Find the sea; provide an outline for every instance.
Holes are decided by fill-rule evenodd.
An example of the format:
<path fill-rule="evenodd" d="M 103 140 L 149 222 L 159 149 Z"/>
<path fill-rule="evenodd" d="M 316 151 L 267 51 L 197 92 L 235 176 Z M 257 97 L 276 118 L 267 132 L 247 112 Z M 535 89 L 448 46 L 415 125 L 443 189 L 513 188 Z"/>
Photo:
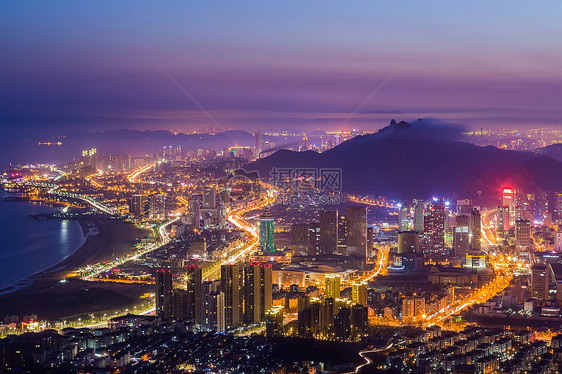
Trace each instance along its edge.
<path fill-rule="evenodd" d="M 32 215 L 55 212 L 61 209 L 36 202 L 14 201 L 4 200 L 8 196 L 17 196 L 0 190 L 0 294 L 14 290 L 14 286 L 23 285 L 26 278 L 54 266 L 72 254 L 81 247 L 85 240 L 80 224 L 75 220 L 37 219 L 30 216 Z"/>

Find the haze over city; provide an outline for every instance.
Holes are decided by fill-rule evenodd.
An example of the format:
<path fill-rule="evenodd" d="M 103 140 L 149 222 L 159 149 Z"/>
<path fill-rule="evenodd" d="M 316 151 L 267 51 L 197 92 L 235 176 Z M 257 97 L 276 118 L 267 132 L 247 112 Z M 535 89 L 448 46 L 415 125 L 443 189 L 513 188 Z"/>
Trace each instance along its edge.
<path fill-rule="evenodd" d="M 248 373 L 295 374 L 436 373 L 443 374 L 534 373 L 562 373 L 562 50 L 561 4 L 553 2 L 439 1 L 283 1 L 192 1 L 52 2 L 6 0 L 0 8 L 0 373 Z"/>

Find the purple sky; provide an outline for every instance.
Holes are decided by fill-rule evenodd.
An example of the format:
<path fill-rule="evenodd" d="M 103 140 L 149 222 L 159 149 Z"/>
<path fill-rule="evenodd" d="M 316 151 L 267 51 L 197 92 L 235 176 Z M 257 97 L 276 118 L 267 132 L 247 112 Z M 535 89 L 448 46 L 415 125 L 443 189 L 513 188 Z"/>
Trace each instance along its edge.
<path fill-rule="evenodd" d="M 391 118 L 408 120 L 420 117 L 435 117 L 462 124 L 494 126 L 549 126 L 561 124 L 562 71 L 561 26 L 562 3 L 551 1 L 528 2 L 470 1 L 463 5 L 448 1 L 285 1 L 281 2 L 245 1 L 136 1 L 100 2 L 3 0 L 0 5 L 0 124 L 26 132 L 41 127 L 52 129 L 97 129 L 120 128 L 192 130 L 212 129 L 212 122 L 161 70 L 166 69 L 225 128 L 259 129 L 282 128 L 300 129 L 358 127 L 371 129 L 385 126 Z M 343 122 L 384 81 L 393 74 L 393 78 L 368 101 L 348 124 Z M 401 113 L 371 113 L 377 111 Z"/>

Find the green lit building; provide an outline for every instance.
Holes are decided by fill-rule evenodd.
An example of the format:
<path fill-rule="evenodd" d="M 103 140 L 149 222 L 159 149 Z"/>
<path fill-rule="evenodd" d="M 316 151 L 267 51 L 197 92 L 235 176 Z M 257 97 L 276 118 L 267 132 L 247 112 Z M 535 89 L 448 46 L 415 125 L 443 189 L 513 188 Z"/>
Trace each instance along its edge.
<path fill-rule="evenodd" d="M 259 229 L 260 239 L 259 244 L 261 251 L 266 252 L 275 252 L 274 233 L 274 218 L 268 213 L 270 212 L 266 212 L 259 218 Z"/>

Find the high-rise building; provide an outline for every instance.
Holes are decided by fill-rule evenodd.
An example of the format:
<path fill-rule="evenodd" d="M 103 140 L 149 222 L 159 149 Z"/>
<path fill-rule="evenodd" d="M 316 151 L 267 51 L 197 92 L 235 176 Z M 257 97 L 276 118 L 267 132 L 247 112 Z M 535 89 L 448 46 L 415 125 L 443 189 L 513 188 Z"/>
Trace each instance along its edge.
<path fill-rule="evenodd" d="M 425 305 L 425 298 L 422 296 L 418 296 L 414 295 L 412 296 L 404 296 L 402 302 L 402 319 L 407 321 L 411 321 L 414 319 L 424 318 L 426 312 Z"/>
<path fill-rule="evenodd" d="M 212 300 L 213 296 L 212 293 L 219 291 L 219 283 L 215 281 L 206 281 L 201 283 L 201 304 L 200 309 L 201 321 L 200 326 L 211 331 L 213 326 L 212 322 L 214 312 L 215 313 L 212 309 Z"/>
<path fill-rule="evenodd" d="M 156 278 L 156 316 L 163 319 L 168 319 L 172 317 L 173 303 L 172 276 L 171 272 L 168 270 L 157 270 L 155 278 Z"/>
<path fill-rule="evenodd" d="M 221 265 L 221 288 L 225 295 L 225 324 L 226 328 L 234 328 L 240 326 L 243 320 L 243 274 L 242 267 L 238 265 Z"/>
<path fill-rule="evenodd" d="M 398 207 L 398 227 L 399 231 L 408 231 L 412 229 L 411 212 L 411 206 L 408 202 L 403 204 L 399 204 Z"/>
<path fill-rule="evenodd" d="M 186 268 L 186 288 L 188 295 L 188 305 L 187 318 L 193 319 L 196 325 L 202 325 L 202 300 L 201 296 L 202 278 L 202 270 L 200 266 L 194 265 L 188 265 Z"/>
<path fill-rule="evenodd" d="M 352 284 L 352 302 L 355 304 L 361 304 L 359 305 L 367 306 L 367 284 L 364 282 L 356 282 Z"/>
<path fill-rule="evenodd" d="M 129 213 L 133 215 L 140 215 L 144 213 L 145 211 L 145 202 L 146 200 L 144 196 L 139 194 L 134 194 L 129 200 Z"/>
<path fill-rule="evenodd" d="M 309 224 L 292 224 L 290 232 L 290 246 L 293 256 L 298 255 L 305 255 L 309 253 Z"/>
<path fill-rule="evenodd" d="M 406 321 L 411 321 L 414 317 L 415 313 L 414 298 L 409 296 L 407 296 L 402 299 L 402 319 Z"/>
<path fill-rule="evenodd" d="M 259 264 L 255 263 L 244 265 L 244 323 L 251 324 L 260 322 L 260 313 L 261 288 L 260 275 L 261 273 Z"/>
<path fill-rule="evenodd" d="M 195 198 L 189 198 L 188 203 L 188 224 L 190 228 L 200 229 L 201 221 L 200 205 L 199 200 Z"/>
<path fill-rule="evenodd" d="M 442 198 L 437 199 L 435 197 L 429 207 L 428 213 L 425 217 L 424 222 L 424 250 L 427 252 L 438 252 L 445 249 L 445 225 L 446 215 L 444 199 Z"/>
<path fill-rule="evenodd" d="M 542 264 L 534 264 L 531 268 L 532 273 L 531 278 L 531 296 L 539 300 L 548 300 L 548 279 L 547 266 Z"/>
<path fill-rule="evenodd" d="M 471 213 L 471 235 L 470 242 L 471 240 L 470 246 L 472 251 L 481 251 L 482 232 L 481 231 L 481 216 L 479 210 L 475 207 Z"/>
<path fill-rule="evenodd" d="M 509 208 L 509 225 L 512 226 L 515 224 L 515 220 L 516 194 L 516 190 L 511 188 L 505 188 L 503 189 L 502 200 L 502 205 L 504 206 L 508 206 Z"/>
<path fill-rule="evenodd" d="M 214 187 L 208 186 L 204 188 L 203 193 L 203 208 L 208 209 L 215 209 L 216 207 L 216 190 Z"/>
<path fill-rule="evenodd" d="M 470 243 L 470 216 L 466 214 L 456 216 L 456 223 L 454 229 L 454 239 L 453 237 L 454 245 L 454 256 L 463 258 L 469 253 Z"/>
<path fill-rule="evenodd" d="M 531 247 L 532 240 L 531 237 L 531 223 L 527 220 L 517 220 L 515 224 L 516 230 L 516 250 L 519 256 L 529 258 Z"/>
<path fill-rule="evenodd" d="M 333 211 L 320 211 L 320 249 L 323 254 L 337 254 L 338 250 L 338 211 L 337 210 Z"/>
<path fill-rule="evenodd" d="M 189 295 L 188 291 L 180 288 L 173 289 L 172 316 L 173 318 L 182 319 L 189 319 L 189 307 L 190 309 Z"/>
<path fill-rule="evenodd" d="M 351 323 L 351 337 L 354 339 L 358 339 L 363 337 L 367 335 L 368 331 L 368 307 L 362 304 L 357 304 L 352 306 L 350 319 Z"/>
<path fill-rule="evenodd" d="M 347 218 L 345 215 L 341 215 L 337 218 L 339 218 L 338 227 L 338 245 L 341 246 L 345 246 L 346 242 L 346 236 Z"/>
<path fill-rule="evenodd" d="M 334 298 L 325 298 L 322 304 L 322 330 L 325 336 L 333 336 L 333 330 L 334 316 L 336 311 L 335 302 Z"/>
<path fill-rule="evenodd" d="M 424 217 L 425 203 L 421 201 L 415 200 L 414 201 L 414 224 L 413 231 L 417 231 L 420 235 L 423 233 L 424 227 Z"/>
<path fill-rule="evenodd" d="M 309 241 L 308 254 L 311 255 L 316 255 L 321 254 L 320 241 L 320 224 L 317 222 L 313 222 L 308 225 Z"/>
<path fill-rule="evenodd" d="M 265 335 L 268 337 L 279 336 L 283 336 L 284 328 L 284 322 L 283 313 L 284 309 L 283 306 L 276 305 L 267 310 L 265 316 L 266 328 Z"/>
<path fill-rule="evenodd" d="M 261 153 L 263 149 L 263 145 L 262 136 L 261 132 L 255 132 L 254 136 L 255 140 L 255 152 L 256 158 L 260 158 L 260 153 Z"/>
<path fill-rule="evenodd" d="M 149 199 L 149 219 L 159 219 L 161 220 L 166 218 L 166 213 L 165 196 L 162 194 L 152 194 Z"/>
<path fill-rule="evenodd" d="M 218 291 L 211 291 L 208 297 L 207 328 L 214 331 L 218 332 L 222 332 L 226 330 L 225 301 L 225 293 Z"/>
<path fill-rule="evenodd" d="M 554 216 L 556 220 L 562 220 L 562 192 L 555 192 L 554 195 Z"/>
<path fill-rule="evenodd" d="M 548 213 L 549 209 L 549 196 L 548 192 L 537 186 L 537 191 L 534 209 L 534 216 L 531 221 L 537 220 L 542 223 L 544 218 L 545 213 Z"/>
<path fill-rule="evenodd" d="M 367 254 L 367 206 L 349 206 L 347 209 L 347 213 L 346 217 L 347 221 L 346 235 L 347 253 L 351 256 L 362 260 L 366 260 Z"/>
<path fill-rule="evenodd" d="M 368 226 L 367 229 L 367 257 L 370 258 L 374 257 L 374 227 L 372 226 Z"/>
<path fill-rule="evenodd" d="M 461 200 L 457 200 L 457 214 L 460 215 L 467 215 L 472 213 L 473 207 L 473 203 L 471 199 L 463 199 Z"/>
<path fill-rule="evenodd" d="M 275 252 L 276 250 L 274 240 L 274 218 L 270 215 L 269 211 L 265 211 L 259 219 L 259 244 L 261 251 L 266 252 Z"/>
<path fill-rule="evenodd" d="M 351 339 L 351 310 L 347 308 L 342 308 L 334 317 L 334 325 L 335 337 L 337 340 L 344 341 Z"/>
<path fill-rule="evenodd" d="M 265 318 L 265 312 L 271 308 L 273 304 L 272 276 L 273 276 L 272 268 L 271 264 L 261 264 L 260 267 L 260 319 L 262 322 Z"/>
<path fill-rule="evenodd" d="M 338 274 L 327 274 L 325 277 L 325 294 L 326 298 L 340 299 L 340 275 Z"/>
<path fill-rule="evenodd" d="M 505 206 L 503 205 L 497 207 L 496 215 L 497 229 L 498 234 L 504 234 L 504 233 L 509 231 L 509 206 Z"/>
<path fill-rule="evenodd" d="M 406 231 L 398 233 L 398 254 L 411 253 L 419 253 L 419 236 L 418 232 L 414 231 Z"/>
<path fill-rule="evenodd" d="M 562 231 L 556 231 L 554 234 L 555 243 L 555 247 L 554 251 L 557 253 L 562 253 Z"/>

